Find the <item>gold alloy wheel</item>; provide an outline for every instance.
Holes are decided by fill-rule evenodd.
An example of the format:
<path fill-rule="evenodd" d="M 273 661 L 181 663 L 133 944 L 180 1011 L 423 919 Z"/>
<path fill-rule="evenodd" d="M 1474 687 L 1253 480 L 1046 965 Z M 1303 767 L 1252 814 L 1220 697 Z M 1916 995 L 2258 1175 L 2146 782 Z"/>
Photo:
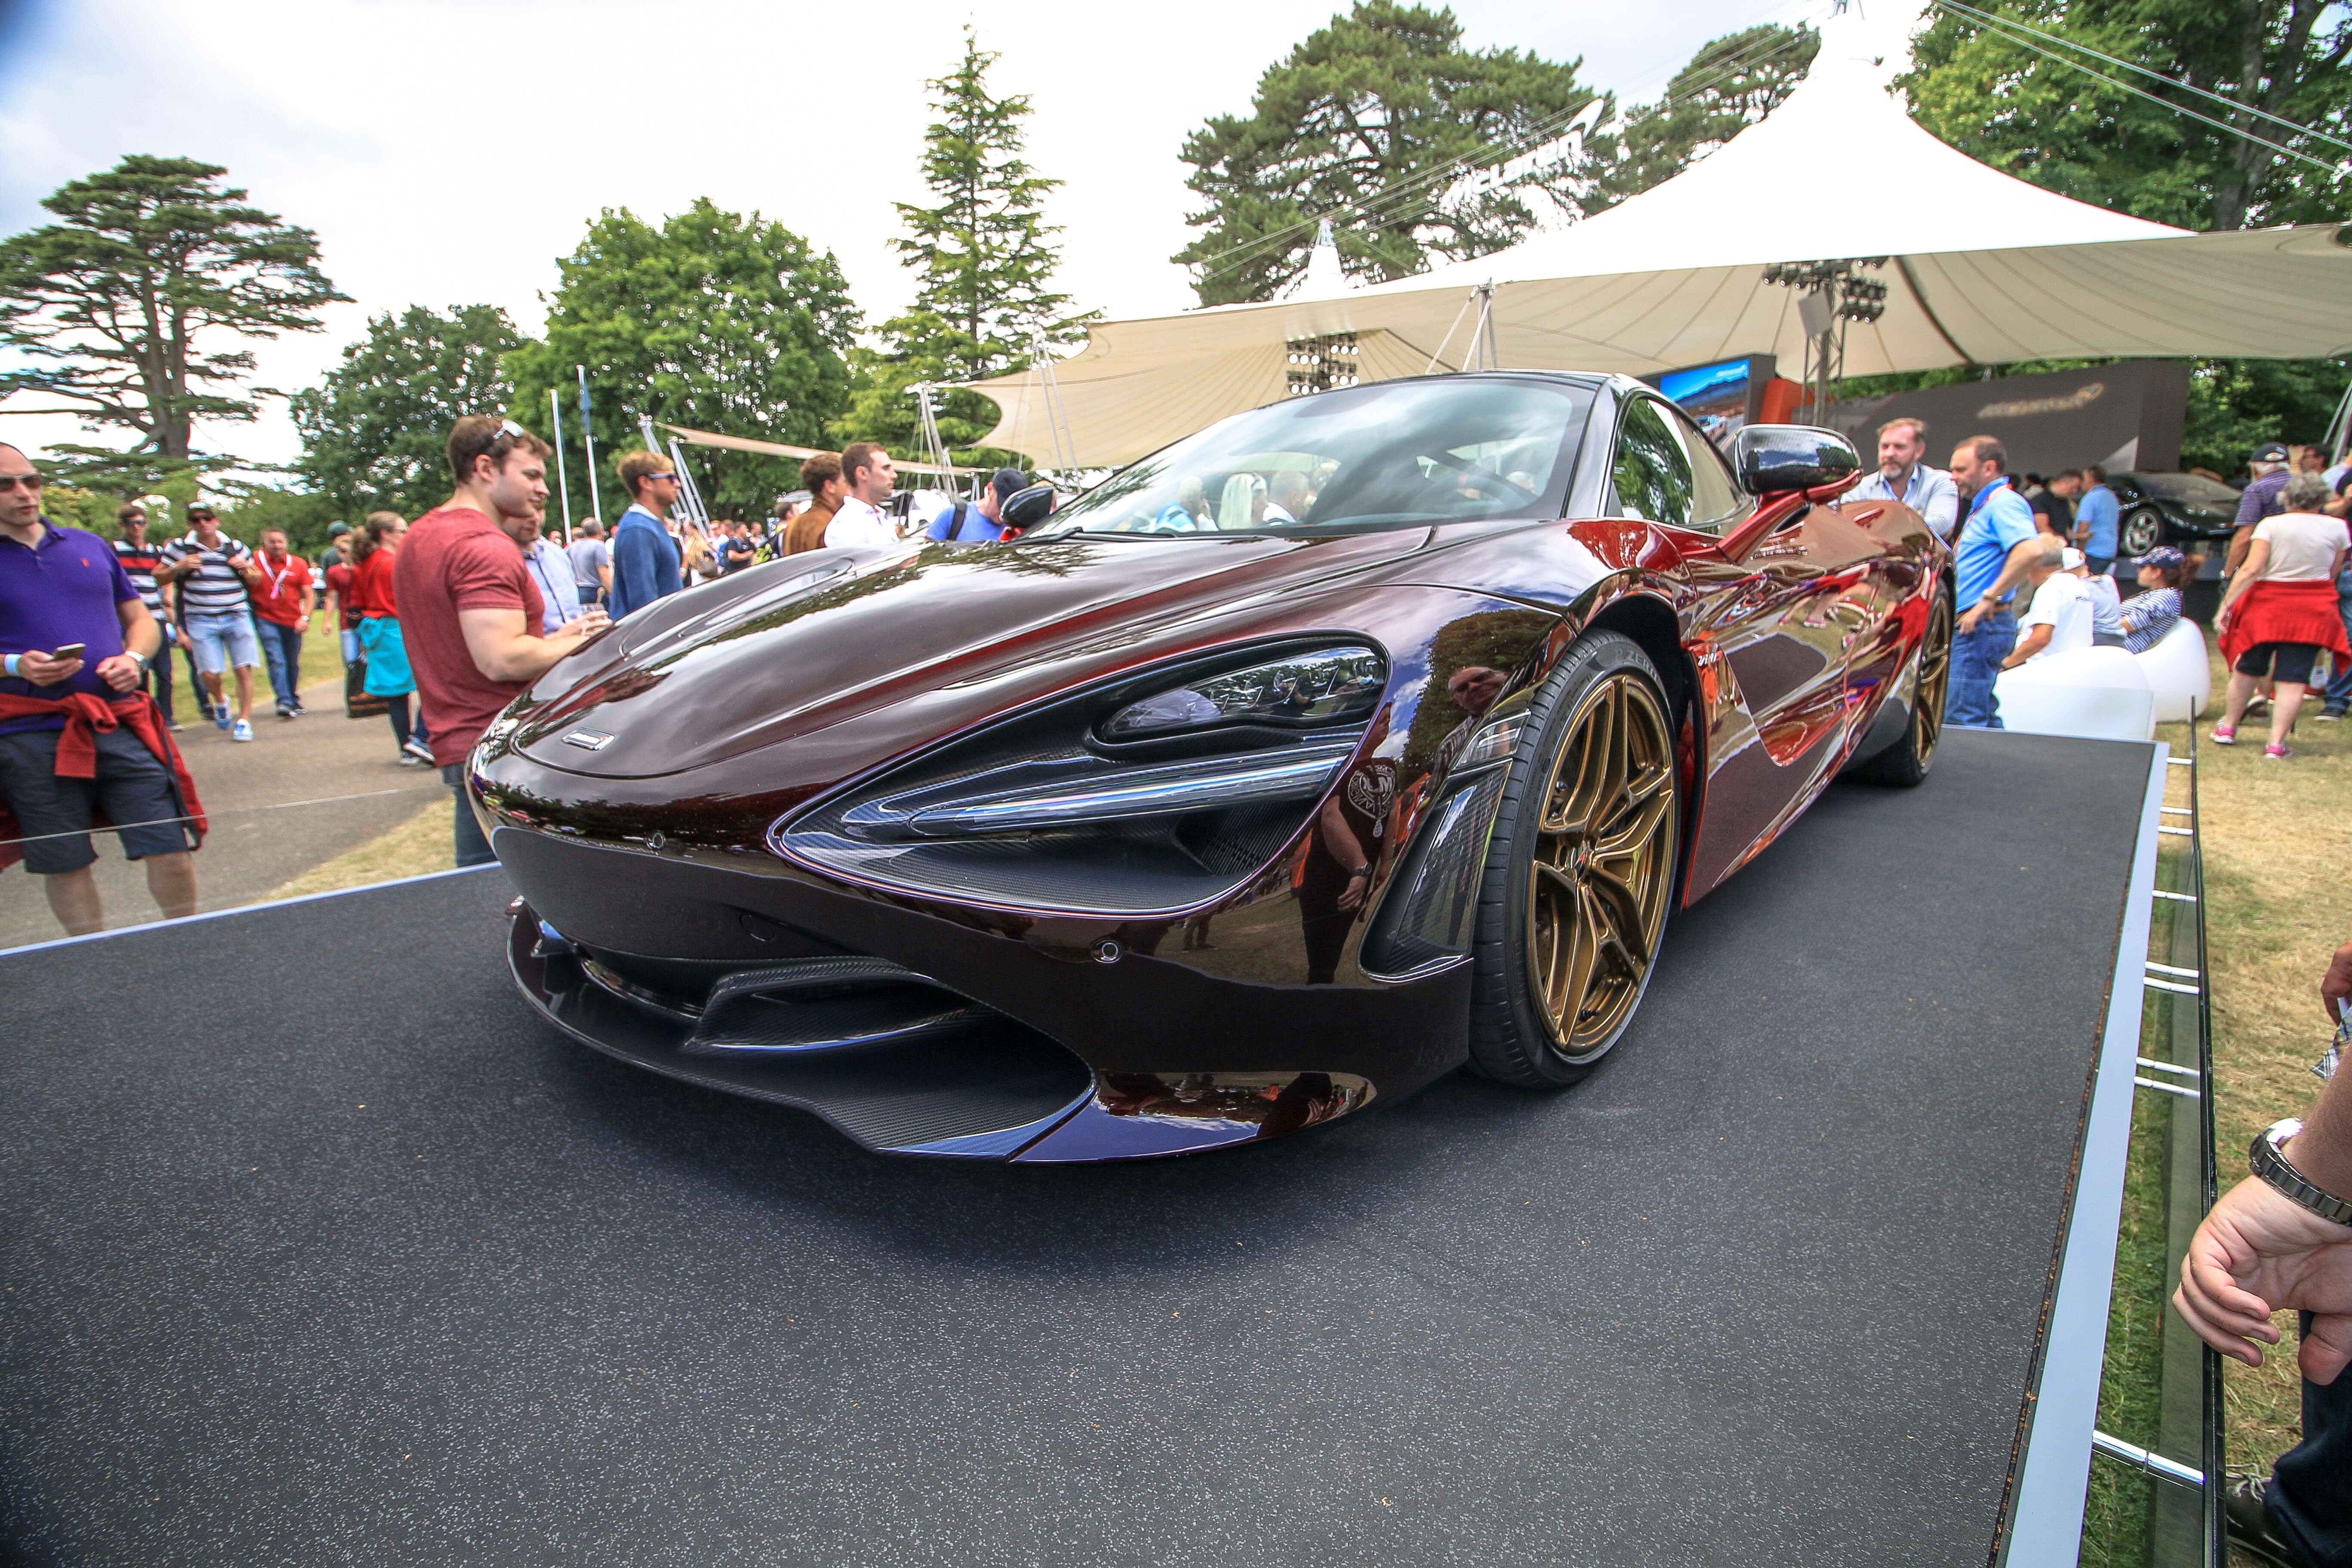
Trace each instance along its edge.
<path fill-rule="evenodd" d="M 1639 998 L 1664 926 L 1672 883 L 1677 822 L 1671 733 L 1662 705 L 1646 680 L 1622 670 L 1606 677 L 1586 693 L 1551 767 L 1533 860 L 1528 931 L 1529 974 L 1554 1047 L 1573 1061 L 1608 1045 Z"/>
<path fill-rule="evenodd" d="M 1940 735 L 1948 688 L 1951 651 L 1952 611 L 1939 592 L 1922 647 L 1914 697 L 1916 758 L 1923 768 L 1931 758 Z"/>

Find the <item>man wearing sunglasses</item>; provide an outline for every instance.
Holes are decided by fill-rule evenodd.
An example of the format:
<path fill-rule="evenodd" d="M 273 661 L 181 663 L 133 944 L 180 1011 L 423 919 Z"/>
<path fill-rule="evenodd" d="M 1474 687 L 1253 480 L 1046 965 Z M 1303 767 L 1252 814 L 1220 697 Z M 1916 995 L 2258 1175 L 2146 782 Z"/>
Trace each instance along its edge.
<path fill-rule="evenodd" d="M 160 629 L 108 542 L 86 531 L 50 524 L 39 512 L 43 478 L 21 449 L 0 443 L 0 868 L 20 859 L 40 879 L 52 910 L 68 933 L 82 934 L 104 926 L 89 833 L 100 814 L 116 829 L 128 858 L 143 861 L 148 886 L 166 919 L 194 914 L 197 890 L 191 855 L 205 825 L 193 786 L 152 700 L 140 690 L 142 676 L 162 645 Z"/>
<path fill-rule="evenodd" d="M 683 556 L 665 521 L 679 492 L 677 478 L 667 458 L 649 451 L 637 450 L 625 453 L 617 463 L 620 476 L 633 500 L 617 522 L 613 534 L 613 574 L 608 602 L 610 616 L 615 621 L 681 588 Z"/>

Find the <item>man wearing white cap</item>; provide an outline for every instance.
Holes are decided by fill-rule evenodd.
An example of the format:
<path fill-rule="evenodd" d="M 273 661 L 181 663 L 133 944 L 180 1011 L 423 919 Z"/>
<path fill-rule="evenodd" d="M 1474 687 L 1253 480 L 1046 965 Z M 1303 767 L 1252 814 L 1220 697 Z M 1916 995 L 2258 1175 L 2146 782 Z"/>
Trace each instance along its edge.
<path fill-rule="evenodd" d="M 2052 654 L 2092 646 L 2092 616 L 2085 581 L 2064 567 L 2064 558 L 2071 554 L 2080 563 L 2080 552 L 2062 545 L 2055 537 L 2047 537 L 2046 551 L 2028 559 L 2026 576 L 2032 592 L 2031 605 L 2020 621 L 2020 636 L 2013 650 L 2001 663 L 2001 669 L 2011 669 Z"/>
<path fill-rule="evenodd" d="M 2085 601 L 2090 614 L 2092 646 L 2126 647 L 2127 644 L 2122 622 L 2120 595 L 2111 574 L 2093 571 L 2086 552 L 2071 546 L 2063 549 L 2061 571 L 2078 578 L 2084 584 Z"/>

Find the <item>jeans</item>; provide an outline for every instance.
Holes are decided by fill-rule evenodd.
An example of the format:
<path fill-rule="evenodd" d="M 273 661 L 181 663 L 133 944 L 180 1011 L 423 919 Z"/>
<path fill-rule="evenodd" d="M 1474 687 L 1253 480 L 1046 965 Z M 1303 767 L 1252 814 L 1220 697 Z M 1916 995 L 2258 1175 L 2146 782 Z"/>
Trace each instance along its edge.
<path fill-rule="evenodd" d="M 2086 565 L 2091 575 L 2095 576 L 2105 576 L 2110 574 L 2115 563 L 2115 556 L 2103 556 L 2085 553 L 2085 558 Z"/>
<path fill-rule="evenodd" d="M 298 706 L 302 634 L 294 627 L 263 619 L 256 622 L 278 710 L 289 712 Z"/>
<path fill-rule="evenodd" d="M 2324 705 L 2327 710 L 2342 711 L 2352 708 L 2352 661 L 2345 661 L 2345 667 L 2335 671 L 2324 692 Z M 2347 631 L 2347 637 L 2352 637 L 2352 567 L 2348 567 L 2336 579 L 2339 600 L 2339 614 Z"/>
<path fill-rule="evenodd" d="M 359 635 L 355 628 L 346 628 L 340 633 L 342 663 L 347 667 L 358 661 L 361 649 Z"/>
<path fill-rule="evenodd" d="M 453 791 L 456 796 L 455 845 L 455 864 L 460 868 L 489 863 L 496 858 L 471 806 L 465 785 L 465 766 L 461 763 L 444 765 L 440 771 L 444 781 Z"/>
<path fill-rule="evenodd" d="M 190 615 L 184 617 L 183 624 L 200 669 L 208 674 L 224 675 L 231 666 L 250 669 L 262 662 L 252 616 L 241 611 L 226 615 Z"/>
<path fill-rule="evenodd" d="M 2017 640 L 2016 622 L 2010 611 L 2003 609 L 1986 614 L 1971 632 L 1954 631 L 1945 722 L 1998 729 L 2002 728 L 1993 687 L 2002 660 L 2013 650 Z"/>
<path fill-rule="evenodd" d="M 2330 1565 L 2352 1563 L 2352 1491 L 2345 1479 L 2352 1474 L 2352 1370 L 2325 1387 L 2305 1380 L 2302 1385 L 2303 1440 L 2276 1461 L 2267 1503 L 2273 1523 L 2301 1549 L 2309 1563 Z M 2300 1316 L 2301 1331 L 2308 1335 L 2313 1317 L 2307 1312 Z"/>
<path fill-rule="evenodd" d="M 176 639 L 170 627 L 157 618 L 163 638 L 142 683 L 154 699 L 161 715 L 167 725 L 173 722 L 173 679 L 171 655 Z"/>

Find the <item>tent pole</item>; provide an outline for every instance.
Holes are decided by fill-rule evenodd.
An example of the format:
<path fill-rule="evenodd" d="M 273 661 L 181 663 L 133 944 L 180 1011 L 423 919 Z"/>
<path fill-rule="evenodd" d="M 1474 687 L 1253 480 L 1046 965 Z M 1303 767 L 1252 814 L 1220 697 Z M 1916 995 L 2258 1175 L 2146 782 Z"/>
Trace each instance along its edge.
<path fill-rule="evenodd" d="M 553 441 L 559 471 L 559 481 L 563 521 L 562 535 L 567 549 L 572 542 L 572 525 L 568 495 L 568 482 L 562 451 L 562 439 L 561 427 L 560 397 L 556 390 L 551 386 L 550 393 Z"/>
<path fill-rule="evenodd" d="M 601 515 L 601 500 L 594 457 L 590 393 L 583 366 L 574 365 L 578 377 L 579 397 L 587 469 L 588 498 L 592 515 Z"/>

